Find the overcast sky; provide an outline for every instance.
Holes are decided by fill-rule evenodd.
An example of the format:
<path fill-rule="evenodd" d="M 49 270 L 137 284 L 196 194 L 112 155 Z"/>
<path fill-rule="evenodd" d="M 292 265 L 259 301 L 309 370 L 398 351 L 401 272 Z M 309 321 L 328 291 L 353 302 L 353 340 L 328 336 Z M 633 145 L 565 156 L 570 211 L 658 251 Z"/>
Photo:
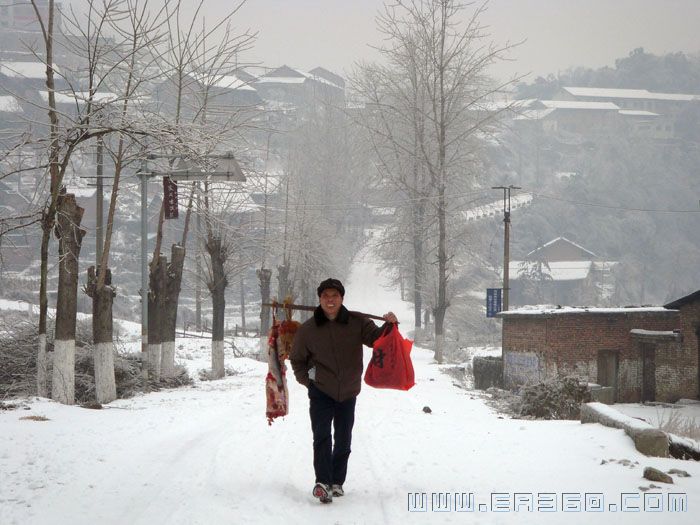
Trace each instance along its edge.
<path fill-rule="evenodd" d="M 493 73 L 499 76 L 530 72 L 536 75 L 551 73 L 576 65 L 595 67 L 614 64 L 615 60 L 638 46 L 657 54 L 675 51 L 700 52 L 700 0 L 491 0 L 483 21 L 489 28 L 495 43 L 527 39 L 513 54 L 514 62 L 503 64 Z M 286 64 L 308 70 L 319 64 L 342 73 L 358 58 L 372 58 L 372 51 L 367 44 L 380 41 L 375 29 L 374 16 L 383 4 L 382 0 L 249 0 L 235 18 L 237 27 L 259 31 L 259 39 L 249 57 L 270 66 Z M 206 0 L 207 19 L 213 21 L 232 4 L 231 0 Z M 184 0 L 194 5 L 196 0 Z"/>

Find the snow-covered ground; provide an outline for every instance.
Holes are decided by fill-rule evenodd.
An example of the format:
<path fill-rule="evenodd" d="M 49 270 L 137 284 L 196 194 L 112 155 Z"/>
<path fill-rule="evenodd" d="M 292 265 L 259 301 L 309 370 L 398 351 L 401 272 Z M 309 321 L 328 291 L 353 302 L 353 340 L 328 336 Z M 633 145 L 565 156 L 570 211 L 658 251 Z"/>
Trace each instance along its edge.
<path fill-rule="evenodd" d="M 629 416 L 642 419 L 656 427 L 671 420 L 694 420 L 696 425 L 700 425 L 700 402 L 690 400 L 686 403 L 670 404 L 646 404 L 634 403 L 616 404 L 615 409 Z"/>
<path fill-rule="evenodd" d="M 623 431 L 574 421 L 527 421 L 504 418 L 485 405 L 478 393 L 458 388 L 432 361 L 432 352 L 417 347 L 413 352 L 417 386 L 407 392 L 376 390 L 366 386 L 358 399 L 354 439 L 345 496 L 323 506 L 311 497 L 313 480 L 311 437 L 306 390 L 295 383 L 290 370 L 290 415 L 268 427 L 265 417 L 264 379 L 266 365 L 247 358 L 233 359 L 228 348 L 227 365 L 237 373 L 224 379 L 114 402 L 101 411 L 65 406 L 43 399 L 28 400 L 27 409 L 0 412 L 0 525 L 125 524 L 299 524 L 548 523 L 697 523 L 700 504 L 700 463 L 647 457 L 639 454 Z M 368 253 L 355 263 L 347 286 L 346 306 L 377 315 L 392 309 L 402 322 L 402 332 L 410 331 L 411 305 L 399 301 L 397 291 L 385 289 Z M 674 477 L 676 483 L 647 491 L 667 499 L 669 493 L 687 494 L 687 513 L 620 512 L 621 500 L 630 508 L 655 500 L 639 489 L 651 485 L 641 475 L 645 466 L 684 469 L 693 477 Z M 178 360 L 193 371 L 210 365 L 206 339 L 178 339 Z M 454 511 L 455 493 L 471 495 L 477 511 L 465 513 Z M 432 493 L 449 494 L 452 510 L 438 513 Z M 534 511 L 496 512 L 514 502 L 530 502 Z M 603 497 L 605 512 L 590 512 L 597 494 Z M 562 501 L 581 506 L 581 511 L 564 512 Z M 553 497 L 558 511 L 544 512 Z M 24 420 L 20 417 L 45 416 L 49 421 Z"/>

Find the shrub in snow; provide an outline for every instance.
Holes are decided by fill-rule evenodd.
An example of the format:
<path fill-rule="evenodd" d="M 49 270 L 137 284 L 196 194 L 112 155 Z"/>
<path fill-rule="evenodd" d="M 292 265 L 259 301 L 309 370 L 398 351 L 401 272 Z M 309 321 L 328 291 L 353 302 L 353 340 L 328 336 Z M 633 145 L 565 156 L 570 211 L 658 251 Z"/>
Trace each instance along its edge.
<path fill-rule="evenodd" d="M 201 369 L 198 374 L 200 381 L 209 381 L 222 379 L 218 377 L 215 377 L 210 369 Z M 225 376 L 232 376 L 237 375 L 238 372 L 226 366 L 225 371 Z"/>
<path fill-rule="evenodd" d="M 504 385 L 502 379 L 503 371 L 502 358 L 499 356 L 475 356 L 473 360 L 473 367 L 474 385 L 477 390 L 485 390 L 491 387 L 496 387 L 500 388 Z"/>
<path fill-rule="evenodd" d="M 36 395 L 36 355 L 38 342 L 37 327 L 32 323 L 19 319 L 13 320 L 8 317 L 0 330 L 0 398 Z M 177 366 L 173 377 L 159 382 L 145 381 L 142 376 L 140 355 L 128 354 L 116 352 L 114 362 L 117 393 L 118 398 L 130 397 L 139 392 L 157 390 L 164 387 L 169 388 L 191 384 L 192 380 L 183 367 Z M 92 332 L 90 321 L 82 320 L 77 323 L 76 330 L 75 381 L 75 403 L 82 404 L 95 400 L 94 365 L 91 340 Z M 50 348 L 53 343 L 53 327 L 49 325 L 48 342 Z M 47 377 L 51 378 L 51 368 Z"/>
<path fill-rule="evenodd" d="M 534 385 L 523 387 L 520 394 L 518 413 L 521 417 L 531 417 L 539 419 L 580 419 L 580 405 L 592 400 L 586 383 L 575 377 L 565 377 L 538 383 Z"/>
<path fill-rule="evenodd" d="M 2 325 L 0 325 L 0 370 L 0 398 L 4 398 L 36 394 L 36 356 L 38 344 L 37 328 L 18 312 L 5 312 Z M 52 326 L 48 329 L 52 333 Z"/>
<path fill-rule="evenodd" d="M 658 416 L 658 427 L 662 430 L 676 435 L 693 439 L 700 442 L 700 424 L 695 417 L 688 417 L 684 416 L 677 410 L 671 409 L 667 411 L 662 411 Z"/>

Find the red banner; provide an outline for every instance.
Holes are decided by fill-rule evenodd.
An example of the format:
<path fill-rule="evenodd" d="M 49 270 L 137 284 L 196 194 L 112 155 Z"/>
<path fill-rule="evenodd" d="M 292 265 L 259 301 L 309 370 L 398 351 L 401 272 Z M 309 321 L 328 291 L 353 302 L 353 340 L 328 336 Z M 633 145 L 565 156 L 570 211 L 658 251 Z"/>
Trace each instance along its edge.
<path fill-rule="evenodd" d="M 164 199 L 164 215 L 165 219 L 178 219 L 178 192 L 177 183 L 173 181 L 168 177 L 163 177 Z"/>

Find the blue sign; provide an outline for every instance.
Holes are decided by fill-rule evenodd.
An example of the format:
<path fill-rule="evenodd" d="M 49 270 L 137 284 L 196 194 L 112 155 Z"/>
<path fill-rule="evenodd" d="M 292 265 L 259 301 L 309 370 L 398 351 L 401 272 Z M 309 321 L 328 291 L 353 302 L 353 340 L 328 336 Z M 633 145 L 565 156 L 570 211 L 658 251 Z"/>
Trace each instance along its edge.
<path fill-rule="evenodd" d="M 502 310 L 502 288 L 487 288 L 486 308 L 487 312 L 487 318 L 492 318 L 496 316 L 496 314 Z"/>

